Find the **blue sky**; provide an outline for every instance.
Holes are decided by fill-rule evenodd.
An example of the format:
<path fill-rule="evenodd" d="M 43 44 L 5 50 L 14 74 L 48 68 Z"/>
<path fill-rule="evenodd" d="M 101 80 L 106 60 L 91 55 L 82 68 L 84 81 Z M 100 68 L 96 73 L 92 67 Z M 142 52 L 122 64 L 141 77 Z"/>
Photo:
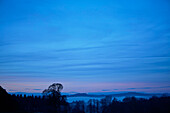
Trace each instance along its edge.
<path fill-rule="evenodd" d="M 64 92 L 89 92 L 112 91 L 131 91 L 154 92 L 170 92 L 170 12 L 170 2 L 166 0 L 110 0 L 41 0 L 1 0 L 0 3 L 0 72 L 0 85 L 4 86 L 9 91 L 22 91 L 27 92 L 42 91 L 33 89 L 44 89 L 54 82 L 61 82 L 64 86 Z"/>

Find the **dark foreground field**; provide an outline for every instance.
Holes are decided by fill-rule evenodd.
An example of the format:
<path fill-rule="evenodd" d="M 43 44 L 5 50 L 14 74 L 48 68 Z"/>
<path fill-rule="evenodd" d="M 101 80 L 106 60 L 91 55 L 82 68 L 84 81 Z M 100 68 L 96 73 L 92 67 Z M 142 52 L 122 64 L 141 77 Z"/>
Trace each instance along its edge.
<path fill-rule="evenodd" d="M 1 87 L 0 88 L 0 112 L 3 113 L 170 113 L 170 97 L 168 96 L 157 97 L 153 97 L 149 99 L 138 99 L 134 97 L 128 97 L 124 99 L 122 100 L 124 101 L 117 101 L 115 97 L 112 101 L 111 97 L 107 96 L 99 101 L 99 100 L 92 99 L 90 100 L 86 103 L 83 101 L 78 101 L 70 103 L 67 102 L 67 97 L 60 94 L 56 95 L 51 95 L 39 97 L 37 96 L 16 95 L 11 95 L 6 92 L 6 90 Z"/>

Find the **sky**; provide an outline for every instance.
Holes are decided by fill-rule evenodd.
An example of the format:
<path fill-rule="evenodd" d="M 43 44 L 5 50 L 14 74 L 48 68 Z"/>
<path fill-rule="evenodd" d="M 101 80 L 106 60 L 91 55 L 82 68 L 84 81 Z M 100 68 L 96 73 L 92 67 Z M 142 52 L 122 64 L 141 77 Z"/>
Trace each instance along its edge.
<path fill-rule="evenodd" d="M 170 9 L 170 0 L 0 0 L 0 85 L 5 88 L 8 92 L 41 92 L 53 83 L 62 83 L 64 87 L 63 92 L 115 92 L 130 91 L 152 93 L 170 93 Z"/>

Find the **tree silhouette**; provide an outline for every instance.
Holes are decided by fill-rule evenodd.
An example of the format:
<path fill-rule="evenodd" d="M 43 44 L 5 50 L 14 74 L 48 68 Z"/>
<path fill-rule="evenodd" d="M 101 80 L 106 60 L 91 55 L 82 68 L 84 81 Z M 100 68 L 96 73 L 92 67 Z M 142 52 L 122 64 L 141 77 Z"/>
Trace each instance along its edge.
<path fill-rule="evenodd" d="M 49 89 L 45 89 L 42 93 L 46 95 L 52 94 L 53 96 L 56 95 L 60 95 L 61 90 L 63 89 L 63 85 L 59 83 L 54 83 L 47 88 Z"/>
<path fill-rule="evenodd" d="M 61 93 L 60 93 L 63 88 L 63 85 L 59 83 L 54 83 L 47 88 L 49 89 L 45 89 L 42 93 L 46 95 L 48 99 L 48 103 L 55 108 L 52 110 L 58 113 L 60 113 L 61 109 L 60 108 L 63 100 L 62 99 Z"/>

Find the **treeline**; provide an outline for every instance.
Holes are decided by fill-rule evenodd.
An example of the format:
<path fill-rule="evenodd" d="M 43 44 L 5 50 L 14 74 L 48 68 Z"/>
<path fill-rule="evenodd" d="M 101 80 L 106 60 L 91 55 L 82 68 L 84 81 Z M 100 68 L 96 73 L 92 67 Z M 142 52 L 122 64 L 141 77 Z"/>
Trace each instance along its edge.
<path fill-rule="evenodd" d="M 104 106 L 102 110 L 102 113 L 170 113 L 170 97 L 153 97 L 149 99 L 142 99 L 144 98 L 138 99 L 134 97 L 128 97 L 130 98 L 126 98 L 122 101 L 124 102 L 120 102 L 116 100 L 113 100 L 112 103 L 107 106 Z"/>
<path fill-rule="evenodd" d="M 66 96 L 60 96 L 62 95 L 56 96 L 51 96 L 53 95 L 45 96 L 35 96 L 17 95 L 11 95 L 7 93 L 5 89 L 3 89 L 0 85 L 0 112 L 8 112 L 15 113 L 13 112 L 26 113 L 39 113 L 37 112 L 44 113 L 68 113 L 69 109 L 69 105 L 66 101 Z"/>
<path fill-rule="evenodd" d="M 115 97 L 113 100 L 111 96 L 106 96 L 106 97 L 100 100 L 91 99 L 86 103 L 83 101 L 77 101 L 70 103 L 69 104 L 66 100 L 66 96 L 59 95 L 55 96 L 56 95 L 42 96 L 36 96 L 16 95 L 11 95 L 6 92 L 6 90 L 1 87 L 0 88 L 0 112 L 17 113 L 170 113 L 170 97 L 168 96 L 157 97 L 153 97 L 149 99 L 130 97 L 124 98 L 123 101 L 118 101 Z"/>
<path fill-rule="evenodd" d="M 74 113 L 170 113 L 170 97 L 168 96 L 157 97 L 153 96 L 152 98 L 148 99 L 141 98 L 129 97 L 124 98 L 123 101 L 118 101 L 115 97 L 113 100 L 110 96 L 106 96 L 106 97 L 100 100 L 101 101 L 93 99 L 92 99 L 88 101 L 87 105 L 85 105 L 83 101 L 79 101 L 71 103 L 69 104 L 73 104 L 72 107 L 72 108 L 74 111 Z"/>

